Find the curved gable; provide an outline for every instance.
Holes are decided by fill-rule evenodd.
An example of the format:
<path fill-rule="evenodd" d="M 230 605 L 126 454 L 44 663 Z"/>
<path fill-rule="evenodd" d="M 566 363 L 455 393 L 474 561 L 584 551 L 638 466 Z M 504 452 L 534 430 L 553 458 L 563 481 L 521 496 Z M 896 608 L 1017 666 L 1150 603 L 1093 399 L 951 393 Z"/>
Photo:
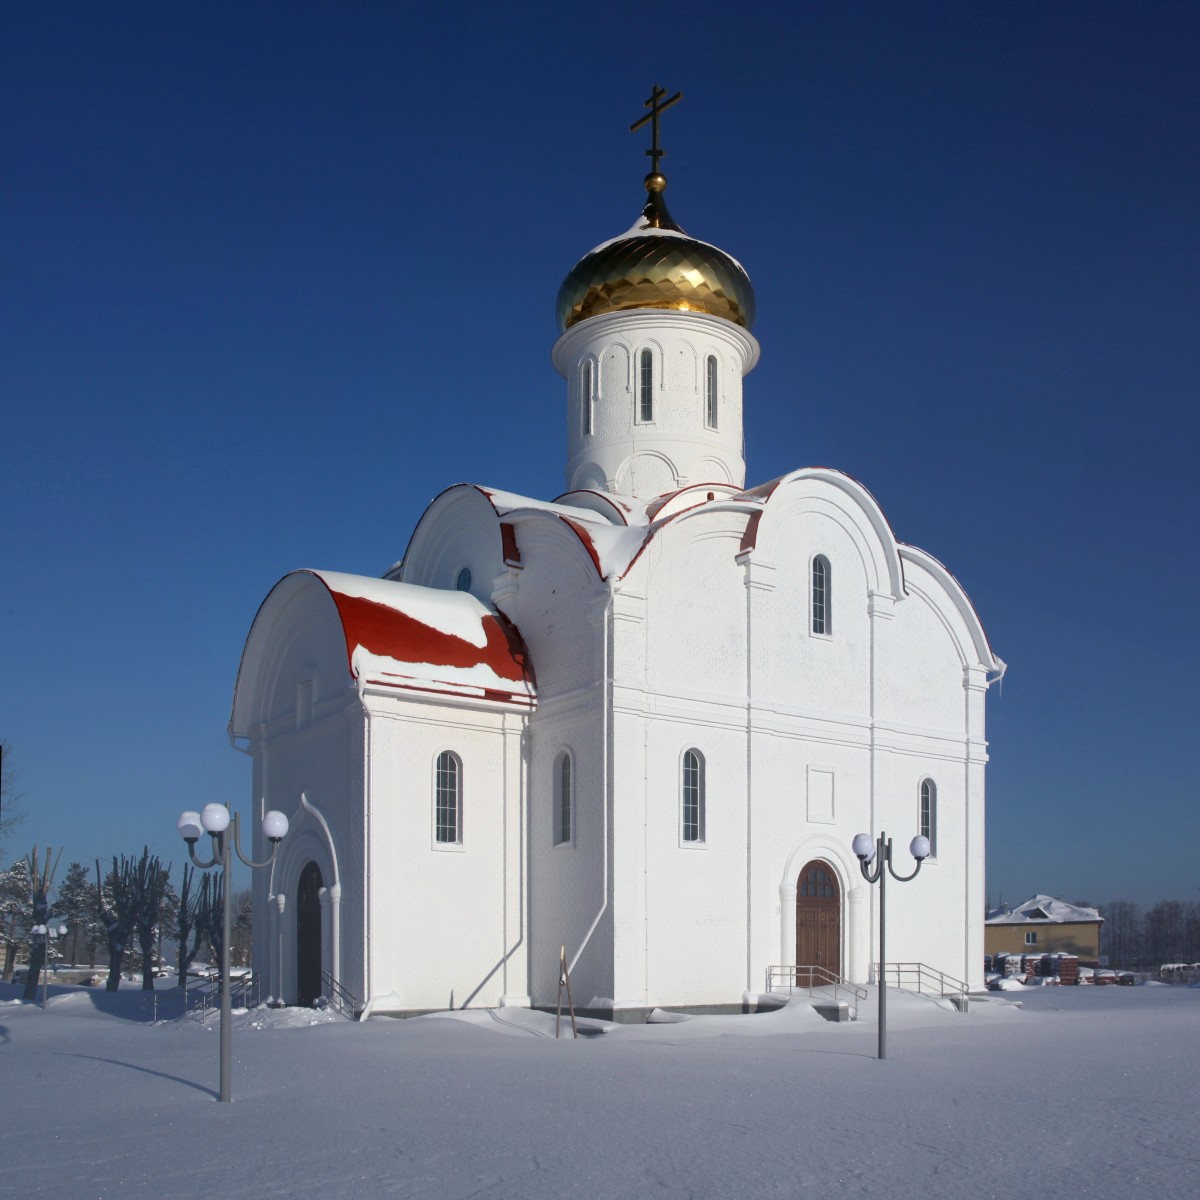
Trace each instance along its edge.
<path fill-rule="evenodd" d="M 532 708 L 536 692 L 529 656 L 517 629 L 468 593 L 425 588 L 406 583 L 339 573 L 302 570 L 285 577 L 266 598 L 250 630 L 239 671 L 230 726 L 232 736 L 247 736 L 254 727 L 287 715 L 297 679 L 308 667 L 289 652 L 295 646 L 321 661 L 320 677 L 324 688 L 343 690 L 347 685 L 515 704 Z"/>
<path fill-rule="evenodd" d="M 486 491 L 473 484 L 460 483 L 447 488 L 431 501 L 413 531 L 401 566 L 392 578 L 414 585 L 447 590 L 456 588 L 460 573 L 464 567 L 471 573 L 470 593 L 486 603 L 490 598 L 492 581 L 504 568 L 504 552 L 497 512 Z"/>
<path fill-rule="evenodd" d="M 327 590 L 313 573 L 299 570 L 284 577 L 269 592 L 256 613 L 242 651 L 235 686 L 229 729 L 230 737 L 249 737 L 262 728 L 270 728 L 286 720 L 297 723 L 298 688 L 306 684 L 317 693 L 311 701 L 316 706 L 346 692 L 354 685 L 347 668 L 341 622 Z"/>
<path fill-rule="evenodd" d="M 992 650 L 978 614 L 957 579 L 933 556 L 915 547 L 903 545 L 899 547 L 901 559 L 919 569 L 932 584 L 932 588 L 920 588 L 922 594 L 939 612 L 955 640 L 964 665 L 978 664 L 988 672 L 1003 675 L 1006 665 Z M 915 577 L 910 577 L 910 591 L 920 587 Z"/>
<path fill-rule="evenodd" d="M 904 596 L 903 570 L 897 543 L 887 519 L 869 491 L 854 479 L 840 472 L 825 468 L 804 468 L 745 494 L 763 502 L 763 514 L 754 533 L 752 548 L 762 552 L 769 561 L 784 557 L 788 526 L 809 514 L 818 515 L 837 524 L 854 544 L 863 569 L 868 590 L 888 594 L 899 600 Z"/>

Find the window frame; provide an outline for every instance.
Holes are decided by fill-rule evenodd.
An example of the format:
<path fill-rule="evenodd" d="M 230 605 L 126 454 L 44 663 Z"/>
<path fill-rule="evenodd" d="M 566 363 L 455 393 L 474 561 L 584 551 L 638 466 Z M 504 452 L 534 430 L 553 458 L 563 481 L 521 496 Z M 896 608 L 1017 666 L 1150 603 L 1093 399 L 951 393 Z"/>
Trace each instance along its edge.
<path fill-rule="evenodd" d="M 918 789 L 918 827 L 920 835 L 928 838 L 930 846 L 929 859 L 937 859 L 937 784 L 931 777 L 925 776 L 920 781 Z"/>
<path fill-rule="evenodd" d="M 1037 946 L 1037 931 L 1025 931 L 1025 946 Z"/>
<path fill-rule="evenodd" d="M 718 361 L 715 355 L 710 354 L 706 357 L 705 372 L 705 428 L 714 431 L 718 430 L 719 397 L 719 373 Z"/>
<path fill-rule="evenodd" d="M 637 362 L 637 424 L 653 424 L 654 416 L 654 358 L 653 351 L 648 347 L 643 347 L 639 352 Z"/>
<path fill-rule="evenodd" d="M 569 749 L 565 749 L 555 758 L 553 770 L 553 811 L 552 815 L 553 829 L 553 843 L 555 847 L 571 846 L 575 845 L 575 770 L 573 756 Z"/>
<path fill-rule="evenodd" d="M 824 554 L 815 554 L 811 560 L 809 573 L 810 591 L 810 633 L 815 636 L 824 637 L 832 637 L 831 588 L 831 579 L 832 573 L 830 561 Z"/>
<path fill-rule="evenodd" d="M 463 765 L 461 757 L 454 751 L 447 749 L 439 752 L 434 761 L 433 794 L 433 838 L 435 849 L 461 848 L 463 844 Z M 448 780 L 444 776 L 444 765 L 453 765 L 453 778 Z M 445 813 L 453 813 L 453 826 L 442 818 Z M 452 803 L 444 803 L 448 797 Z M 442 836 L 449 832 L 454 836 Z"/>
<path fill-rule="evenodd" d="M 680 758 L 680 815 L 679 836 L 681 845 L 688 848 L 706 846 L 706 762 L 704 754 L 694 746 L 686 748 Z M 689 807 L 694 810 L 689 821 Z"/>
<path fill-rule="evenodd" d="M 581 435 L 585 437 L 594 436 L 595 363 L 589 358 L 583 362 L 580 385 L 581 405 Z"/>

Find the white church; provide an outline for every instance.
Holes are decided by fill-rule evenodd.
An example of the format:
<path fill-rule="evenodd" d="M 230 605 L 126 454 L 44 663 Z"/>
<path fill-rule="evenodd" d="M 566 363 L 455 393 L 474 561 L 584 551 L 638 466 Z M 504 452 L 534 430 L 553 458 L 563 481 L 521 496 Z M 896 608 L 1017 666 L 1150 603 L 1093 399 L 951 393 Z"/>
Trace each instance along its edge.
<path fill-rule="evenodd" d="M 743 453 L 743 381 L 758 361 L 754 293 L 744 268 L 725 251 L 684 234 L 664 204 L 656 87 L 651 99 L 654 137 L 645 208 L 633 228 L 584 255 L 559 288 L 553 364 L 565 382 L 565 493 L 547 502 L 472 483 L 449 486 L 420 516 L 401 562 L 382 579 L 314 569 L 291 572 L 266 597 L 251 626 L 238 673 L 229 733 L 252 759 L 255 810 L 282 809 L 292 822 L 272 870 L 255 872 L 255 962 L 266 995 L 306 1005 L 337 985 L 366 1013 L 413 1013 L 450 1007 L 555 1006 L 564 947 L 577 1007 L 632 1020 L 659 1006 L 690 1009 L 734 1005 L 764 988 L 768 968 L 813 965 L 857 983 L 868 980 L 877 943 L 878 889 L 864 882 L 850 844 L 859 831 L 895 837 L 898 870 L 909 870 L 908 839 L 924 833 L 933 849 L 916 880 L 888 890 L 888 959 L 922 963 L 981 988 L 984 952 L 985 693 L 1004 671 L 964 590 L 935 558 L 896 540 L 874 497 L 837 470 L 808 467 L 748 488 Z"/>

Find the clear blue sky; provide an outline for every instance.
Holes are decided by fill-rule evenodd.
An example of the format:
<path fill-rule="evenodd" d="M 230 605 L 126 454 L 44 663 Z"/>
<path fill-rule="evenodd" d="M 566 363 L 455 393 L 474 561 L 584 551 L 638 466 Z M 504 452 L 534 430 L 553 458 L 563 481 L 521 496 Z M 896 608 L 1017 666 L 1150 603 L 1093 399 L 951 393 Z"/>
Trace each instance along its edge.
<path fill-rule="evenodd" d="M 989 699 L 988 892 L 1014 902 L 1037 891 L 1089 900 L 1197 898 L 1197 406 L 1200 377 L 1200 3 L 975 3 L 388 5 L 384 4 L 26 5 L 8 10 L 0 53 L 0 406 L 0 738 L 11 744 L 27 819 L 6 850 L 65 843 L 64 862 L 150 848 L 178 862 L 177 811 L 219 798 L 249 808 L 249 765 L 224 734 L 240 650 L 258 604 L 282 574 L 306 566 L 378 574 L 399 558 L 429 498 L 464 478 L 547 498 L 562 490 L 565 388 L 549 363 L 557 284 L 582 253 L 630 225 L 641 205 L 644 137 L 626 131 L 655 81 L 686 96 L 663 120 L 670 205 L 681 225 L 743 261 L 757 289 L 762 362 L 746 383 L 749 481 L 814 464 L 842 468 L 873 490 L 898 535 L 941 558 L 965 585 L 1010 673 Z"/>

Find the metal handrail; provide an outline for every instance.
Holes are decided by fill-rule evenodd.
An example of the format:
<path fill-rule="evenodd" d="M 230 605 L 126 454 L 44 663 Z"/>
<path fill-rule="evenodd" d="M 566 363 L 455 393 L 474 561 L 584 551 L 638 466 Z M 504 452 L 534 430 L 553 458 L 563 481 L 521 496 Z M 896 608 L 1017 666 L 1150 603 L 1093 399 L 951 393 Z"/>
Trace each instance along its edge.
<path fill-rule="evenodd" d="M 357 1018 L 362 1009 L 358 998 L 328 972 L 322 970 L 322 983 L 331 1006 L 341 1015 L 353 1020 Z"/>
<path fill-rule="evenodd" d="M 965 1001 L 968 991 L 966 983 L 923 963 L 915 962 L 901 963 L 889 962 L 882 973 L 885 984 L 890 985 L 893 978 L 895 987 L 916 991 L 921 994 L 932 993 L 944 998 L 959 997 Z M 871 979 L 878 981 L 881 973 L 878 963 L 871 963 Z"/>
<path fill-rule="evenodd" d="M 192 1007 L 197 1007 L 192 1001 L 202 995 L 199 988 L 195 986 L 185 990 L 182 986 L 176 985 L 169 988 L 156 988 L 143 996 L 143 1011 L 150 1009 L 154 1023 L 159 1020 L 159 1008 L 182 999 L 184 1003 L 182 1010 L 185 1014 Z"/>
<path fill-rule="evenodd" d="M 230 993 L 231 1007 L 240 1008 L 250 1008 L 259 1006 L 261 985 L 257 974 L 251 973 L 230 980 Z M 218 1011 L 220 1006 L 220 987 L 219 976 L 213 976 L 205 983 L 189 991 L 199 991 L 201 995 L 199 1004 L 200 1022 L 204 1022 L 211 1011 Z"/>
<path fill-rule="evenodd" d="M 775 965 L 766 967 L 766 992 L 771 993 L 777 983 L 785 983 L 790 993 L 806 987 L 809 1000 L 813 997 L 814 989 L 832 989 L 835 1000 L 841 1001 L 843 990 L 853 998 L 850 1007 L 852 1019 L 857 1019 L 857 1005 L 869 995 L 869 991 L 820 965 L 793 965 Z M 798 978 L 806 978 L 807 982 L 798 982 Z"/>

